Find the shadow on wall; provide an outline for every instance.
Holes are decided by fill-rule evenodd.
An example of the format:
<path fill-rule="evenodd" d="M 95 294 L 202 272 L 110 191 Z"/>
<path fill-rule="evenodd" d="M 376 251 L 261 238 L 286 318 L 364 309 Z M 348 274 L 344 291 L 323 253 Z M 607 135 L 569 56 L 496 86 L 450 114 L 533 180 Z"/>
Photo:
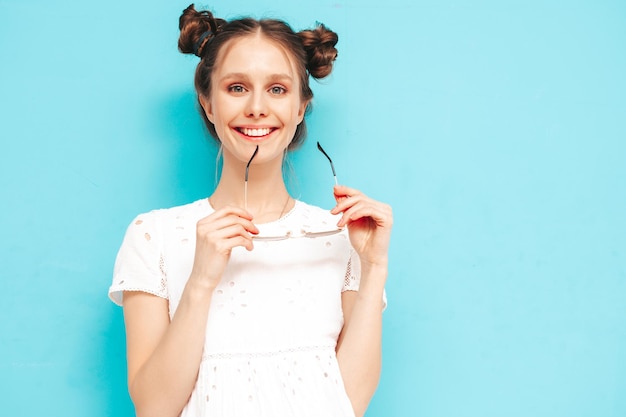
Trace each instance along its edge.
<path fill-rule="evenodd" d="M 191 89 L 180 89 L 156 98 L 151 101 L 155 105 L 147 110 L 145 118 L 149 124 L 145 129 L 149 137 L 142 140 L 148 141 L 146 145 L 155 147 L 151 155 L 156 178 L 148 185 L 154 190 L 150 200 L 155 202 L 151 209 L 169 207 L 194 201 L 200 198 L 208 197 L 216 184 L 216 161 L 218 146 L 206 128 L 200 114 L 195 91 Z"/>
<path fill-rule="evenodd" d="M 100 337 L 100 343 L 96 344 L 99 349 L 92 352 L 92 357 L 85 358 L 86 364 L 102 383 L 100 395 L 102 400 L 102 415 L 113 416 L 134 416 L 134 409 L 128 393 L 125 340 L 122 309 L 110 302 L 109 309 L 105 307 L 102 320 L 94 333 Z"/>
<path fill-rule="evenodd" d="M 215 180 L 215 163 L 218 148 L 206 129 L 198 112 L 196 95 L 193 89 L 171 91 L 163 96 L 147 100 L 152 106 L 146 108 L 143 117 L 145 135 L 136 139 L 139 147 L 146 150 L 140 154 L 145 158 L 138 165 L 151 171 L 144 179 L 144 191 L 138 194 L 129 194 L 130 201 L 125 202 L 127 210 L 134 213 L 121 222 L 130 222 L 133 216 L 143 211 L 180 205 L 208 196 L 213 188 Z M 116 416 L 134 416 L 134 410 L 128 394 L 123 309 L 106 300 L 109 305 L 101 309 L 103 316 L 92 325 L 97 342 L 89 357 L 83 357 L 84 365 L 73 369 L 88 369 L 100 383 L 101 415 Z M 99 276 L 112 277 L 113 262 Z M 115 240 L 115 253 L 123 239 L 123 233 Z"/>

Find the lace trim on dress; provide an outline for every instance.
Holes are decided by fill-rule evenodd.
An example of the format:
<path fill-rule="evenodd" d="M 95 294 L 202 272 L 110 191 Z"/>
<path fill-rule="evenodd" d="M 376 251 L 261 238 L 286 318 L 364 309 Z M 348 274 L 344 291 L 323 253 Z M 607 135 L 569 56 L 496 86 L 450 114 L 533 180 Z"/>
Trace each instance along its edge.
<path fill-rule="evenodd" d="M 357 265 L 353 265 L 353 262 L 359 262 L 355 251 L 352 248 L 350 251 L 350 257 L 347 264 L 342 291 L 358 291 L 360 282 L 360 269 Z"/>
<path fill-rule="evenodd" d="M 164 294 L 164 296 L 162 297 L 169 299 L 169 295 L 167 285 L 167 276 L 164 259 L 162 254 L 160 255 L 159 264 L 159 268 L 161 275 L 161 277 L 159 285 L 159 293 Z"/>
<path fill-rule="evenodd" d="M 120 302 L 115 302 L 119 305 L 122 305 L 121 301 L 123 300 L 123 292 L 141 292 L 153 295 L 165 299 L 169 299 L 167 292 L 160 291 L 156 291 L 143 287 L 122 287 L 124 288 L 115 289 L 115 288 L 111 290 L 111 294 L 116 297 L 115 300 L 119 298 Z"/>
<path fill-rule="evenodd" d="M 335 346 L 331 345 L 326 345 L 324 346 L 311 346 L 297 347 L 273 351 L 261 352 L 250 352 L 230 353 L 224 352 L 220 353 L 206 354 L 202 355 L 202 360 L 225 359 L 238 359 L 265 358 L 278 356 L 290 353 L 311 352 L 316 351 L 333 350 L 334 352 Z"/>

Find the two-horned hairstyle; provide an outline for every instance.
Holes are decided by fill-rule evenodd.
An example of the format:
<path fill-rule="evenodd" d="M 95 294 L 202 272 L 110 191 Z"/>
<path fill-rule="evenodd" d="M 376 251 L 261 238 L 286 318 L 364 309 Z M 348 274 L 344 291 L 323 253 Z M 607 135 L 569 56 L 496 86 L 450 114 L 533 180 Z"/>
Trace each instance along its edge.
<path fill-rule="evenodd" d="M 296 32 L 284 21 L 273 19 L 262 19 L 242 18 L 229 21 L 214 17 L 210 11 L 197 11 L 192 3 L 183 12 L 179 20 L 180 37 L 178 43 L 179 50 L 186 54 L 194 54 L 201 58 L 195 73 L 195 86 L 199 102 L 201 96 L 210 97 L 211 91 L 211 78 L 220 49 L 233 39 L 259 34 L 277 43 L 289 54 L 296 68 L 299 79 L 301 100 L 309 102 L 314 95 L 309 85 L 309 76 L 319 80 L 330 74 L 337 55 L 336 45 L 338 41 L 338 35 L 320 23 L 313 29 Z M 304 119 L 297 127 L 288 149 L 293 149 L 302 144 L 306 135 L 306 125 Z M 208 119 L 203 111 L 200 112 L 209 131 L 214 138 L 219 141 L 214 125 Z"/>

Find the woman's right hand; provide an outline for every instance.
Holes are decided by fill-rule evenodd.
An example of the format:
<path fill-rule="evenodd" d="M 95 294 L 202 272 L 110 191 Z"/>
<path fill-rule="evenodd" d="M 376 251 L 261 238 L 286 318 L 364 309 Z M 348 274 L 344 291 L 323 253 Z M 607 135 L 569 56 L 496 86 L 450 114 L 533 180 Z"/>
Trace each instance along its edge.
<path fill-rule="evenodd" d="M 225 206 L 197 222 L 196 233 L 196 245 L 194 262 L 190 279 L 197 280 L 213 288 L 218 285 L 224 270 L 229 260 L 232 249 L 238 246 L 244 247 L 249 251 L 253 249 L 252 234 L 258 234 L 259 230 L 252 222 L 252 215 L 244 209 L 232 206 Z"/>

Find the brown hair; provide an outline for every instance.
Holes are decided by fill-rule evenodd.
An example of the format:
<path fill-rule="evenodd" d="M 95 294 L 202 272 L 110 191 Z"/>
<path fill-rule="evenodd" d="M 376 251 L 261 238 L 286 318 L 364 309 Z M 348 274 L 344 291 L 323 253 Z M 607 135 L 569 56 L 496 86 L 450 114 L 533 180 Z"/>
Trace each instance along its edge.
<path fill-rule="evenodd" d="M 198 55 L 201 59 L 195 71 L 195 86 L 199 101 L 201 96 L 209 97 L 211 92 L 211 78 L 219 52 L 226 43 L 233 39 L 260 33 L 283 47 L 292 57 L 298 73 L 301 89 L 300 93 L 302 101 L 310 101 L 314 95 L 309 85 L 309 76 L 318 79 L 328 76 L 332 70 L 333 63 L 337 56 L 336 44 L 338 40 L 337 34 L 319 23 L 314 29 L 296 32 L 284 21 L 273 19 L 262 19 L 242 18 L 229 21 L 214 17 L 210 11 L 197 11 L 192 3 L 183 12 L 179 20 L 180 35 L 177 46 L 182 53 Z M 288 149 L 293 149 L 302 144 L 306 135 L 306 125 L 304 119 L 297 127 Z M 208 119 L 202 110 L 202 116 L 209 131 L 214 138 L 219 141 L 214 125 Z"/>

